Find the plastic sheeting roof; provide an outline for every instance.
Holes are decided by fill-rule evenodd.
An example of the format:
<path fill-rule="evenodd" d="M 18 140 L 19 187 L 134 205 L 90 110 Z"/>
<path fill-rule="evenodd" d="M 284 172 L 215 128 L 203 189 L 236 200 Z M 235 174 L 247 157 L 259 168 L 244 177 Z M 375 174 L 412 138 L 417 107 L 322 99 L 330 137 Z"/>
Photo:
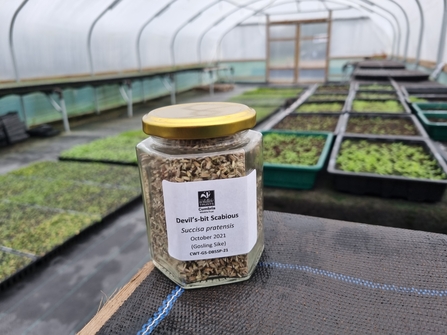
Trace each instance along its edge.
<path fill-rule="evenodd" d="M 424 23 L 419 59 L 436 62 L 446 0 L 199 0 L 0 0 L 0 81 L 13 81 L 33 78 L 86 75 L 111 72 L 135 71 L 142 69 L 220 61 L 242 57 L 265 58 L 265 41 L 254 46 L 254 39 L 265 38 L 265 27 L 267 14 L 271 22 L 328 18 L 329 11 L 333 11 L 332 19 L 340 22 L 333 33 L 332 44 L 337 56 L 366 56 L 368 52 L 379 50 L 391 54 L 406 55 L 406 37 L 408 33 L 408 58 L 418 58 L 418 49 L 421 27 L 421 13 Z M 352 24 L 354 19 L 366 18 L 362 23 Z M 241 49 L 255 47 L 256 52 Z M 371 49 L 371 43 L 376 43 L 376 49 Z M 441 60 L 447 61 L 445 51 Z"/>

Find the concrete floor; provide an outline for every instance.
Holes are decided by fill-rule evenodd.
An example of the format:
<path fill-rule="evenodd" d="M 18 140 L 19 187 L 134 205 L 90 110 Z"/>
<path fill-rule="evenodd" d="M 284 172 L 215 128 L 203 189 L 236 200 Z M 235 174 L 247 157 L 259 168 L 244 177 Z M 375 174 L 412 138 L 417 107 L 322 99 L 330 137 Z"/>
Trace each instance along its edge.
<path fill-rule="evenodd" d="M 0 294 L 0 334 L 27 334 L 52 335 L 73 334 L 80 330 L 95 314 L 101 304 L 127 283 L 132 276 L 149 260 L 148 248 L 142 203 L 138 202 L 112 218 L 89 234 L 80 238 L 48 263 L 41 266 L 33 273 Z M 127 119 L 125 107 L 112 112 L 106 112 L 84 124 L 72 124 L 72 132 L 47 139 L 31 139 L 7 148 L 0 149 L 0 174 L 22 167 L 32 162 L 43 160 L 56 160 L 60 152 L 77 144 L 86 143 L 101 137 L 114 135 L 123 131 L 141 127 L 141 116 L 156 107 L 170 104 L 168 97 L 155 101 L 134 106 L 134 117 Z M 205 92 L 192 91 L 178 95 L 178 103 L 198 101 L 224 101 L 250 87 L 238 86 L 231 92 L 217 93 L 212 97 Z"/>

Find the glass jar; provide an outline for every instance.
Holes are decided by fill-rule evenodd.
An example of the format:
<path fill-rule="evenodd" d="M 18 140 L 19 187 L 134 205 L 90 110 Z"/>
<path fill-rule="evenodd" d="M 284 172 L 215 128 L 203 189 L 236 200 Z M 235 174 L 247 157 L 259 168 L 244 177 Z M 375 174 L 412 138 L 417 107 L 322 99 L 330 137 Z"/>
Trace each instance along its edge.
<path fill-rule="evenodd" d="M 226 284 L 250 279 L 264 248 L 263 219 L 262 134 L 249 129 L 256 123 L 256 112 L 247 106 L 234 103 L 195 103 L 169 106 L 151 111 L 143 117 L 143 129 L 150 137 L 137 145 L 137 152 L 143 196 L 150 253 L 155 266 L 174 282 L 184 288 L 194 288 Z"/>

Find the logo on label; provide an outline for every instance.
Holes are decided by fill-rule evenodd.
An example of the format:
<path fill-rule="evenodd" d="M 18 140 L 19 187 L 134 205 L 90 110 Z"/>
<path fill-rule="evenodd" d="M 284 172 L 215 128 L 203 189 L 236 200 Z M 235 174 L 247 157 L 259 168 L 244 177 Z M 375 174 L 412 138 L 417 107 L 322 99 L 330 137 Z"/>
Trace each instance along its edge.
<path fill-rule="evenodd" d="M 215 197 L 214 190 L 210 190 L 206 191 L 199 191 L 198 194 L 198 202 L 199 208 L 202 207 L 216 206 L 215 205 Z"/>

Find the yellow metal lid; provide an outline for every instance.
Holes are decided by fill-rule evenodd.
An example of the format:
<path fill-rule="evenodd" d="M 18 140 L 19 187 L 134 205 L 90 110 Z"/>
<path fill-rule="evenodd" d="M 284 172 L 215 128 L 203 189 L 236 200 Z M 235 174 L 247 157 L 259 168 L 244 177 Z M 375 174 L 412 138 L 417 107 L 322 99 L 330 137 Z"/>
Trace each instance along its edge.
<path fill-rule="evenodd" d="M 252 128 L 256 122 L 256 114 L 255 110 L 245 105 L 236 103 L 216 102 L 208 103 L 195 103 L 174 105 L 156 109 L 142 117 L 143 130 L 146 134 L 169 139 L 198 139 L 213 138 L 227 136 L 234 134 L 240 131 Z"/>

